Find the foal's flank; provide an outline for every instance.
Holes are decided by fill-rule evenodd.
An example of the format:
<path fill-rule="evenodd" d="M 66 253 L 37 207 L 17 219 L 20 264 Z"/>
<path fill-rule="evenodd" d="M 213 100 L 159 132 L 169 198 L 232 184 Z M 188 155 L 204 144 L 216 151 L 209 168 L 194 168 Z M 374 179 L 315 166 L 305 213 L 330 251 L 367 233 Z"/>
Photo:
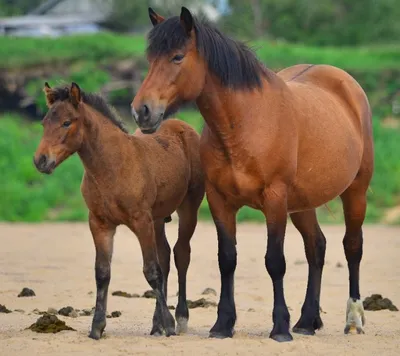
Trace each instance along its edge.
<path fill-rule="evenodd" d="M 95 274 L 97 288 L 96 305 L 90 336 L 94 339 L 100 339 L 105 328 L 108 290 L 110 279 L 114 236 L 118 225 L 126 225 L 138 237 L 143 257 L 143 271 L 145 278 L 157 295 L 151 335 L 160 335 L 165 332 L 166 336 L 175 335 L 175 321 L 167 306 L 167 288 L 171 250 L 165 235 L 165 222 L 170 221 L 171 214 L 176 211 L 179 218 L 178 239 L 174 248 L 175 263 L 178 271 L 179 299 L 175 314 L 178 334 L 186 332 L 189 315 L 186 298 L 186 275 L 190 260 L 190 241 L 196 228 L 198 210 L 204 195 L 204 176 L 201 166 L 199 152 L 199 136 L 192 127 L 181 121 L 172 119 L 162 123 L 158 133 L 151 136 L 141 134 L 129 135 L 116 113 L 100 95 L 84 93 L 75 82 L 67 87 L 52 88 L 46 83 L 44 89 L 49 110 L 43 120 L 44 133 L 34 157 L 35 166 L 41 173 L 51 174 L 65 159 L 77 152 L 85 168 L 81 191 L 89 211 L 89 225 L 96 251 Z"/>

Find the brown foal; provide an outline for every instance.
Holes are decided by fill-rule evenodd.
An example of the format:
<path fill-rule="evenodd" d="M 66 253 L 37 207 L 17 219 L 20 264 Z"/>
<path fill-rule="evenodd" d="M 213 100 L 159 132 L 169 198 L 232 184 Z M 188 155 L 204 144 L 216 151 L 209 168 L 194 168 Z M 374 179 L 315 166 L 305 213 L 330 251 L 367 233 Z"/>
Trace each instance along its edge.
<path fill-rule="evenodd" d="M 84 199 L 89 210 L 89 224 L 96 250 L 95 273 L 97 288 L 96 306 L 90 336 L 94 339 L 100 339 L 106 325 L 107 296 L 109 287 L 114 235 L 118 225 L 124 224 L 138 237 L 143 257 L 143 272 L 147 281 L 156 293 L 156 304 L 151 335 L 164 333 L 168 336 L 175 334 L 175 321 L 167 306 L 167 284 L 170 267 L 170 249 L 165 232 L 165 221 L 169 221 L 172 213 L 176 210 L 179 217 L 178 239 L 174 248 L 175 263 L 178 271 L 179 299 L 175 314 L 177 322 L 177 333 L 186 332 L 189 315 L 186 299 L 186 277 L 190 259 L 190 241 L 197 225 L 198 210 L 204 195 L 204 176 L 201 166 L 199 151 L 199 136 L 194 129 L 182 121 L 173 119 L 164 122 L 156 135 L 151 136 L 140 134 L 130 135 L 106 101 L 98 95 L 83 93 L 75 82 L 69 87 L 52 88 L 46 83 L 44 89 L 49 110 L 43 121 L 44 133 L 34 157 L 34 163 L 40 172 L 49 174 L 67 158 L 77 152 L 85 168 L 81 189 Z"/>
<path fill-rule="evenodd" d="M 273 283 L 273 327 L 270 337 L 278 341 L 291 341 L 290 316 L 285 300 L 283 283 L 286 267 L 284 252 L 284 240 L 288 214 L 303 238 L 309 268 L 307 290 L 300 318 L 293 328 L 296 333 L 311 334 L 323 326 L 319 311 L 321 279 L 325 256 L 326 240 L 317 221 L 316 208 L 339 196 L 343 202 L 346 230 L 343 242 L 349 273 L 349 294 L 347 320 L 354 320 L 359 332 L 363 323 L 359 284 L 359 272 L 363 241 L 362 228 L 367 206 L 366 195 L 374 168 L 374 157 L 371 112 L 367 96 L 356 80 L 343 70 L 329 65 L 296 65 L 275 73 L 264 66 L 247 46 L 226 36 L 214 27 L 193 17 L 188 8 L 182 7 L 181 15 L 165 19 L 149 8 L 149 14 L 153 27 L 149 34 L 147 54 L 150 65 L 148 73 L 132 103 L 132 113 L 142 131 L 149 134 L 158 130 L 159 123 L 185 102 L 195 101 L 206 123 L 201 139 L 201 157 L 206 176 L 206 194 L 218 235 L 218 255 L 221 278 L 221 291 L 217 320 L 209 335 L 215 337 L 232 337 L 236 318 L 234 295 L 234 274 L 237 262 L 236 237 L 236 212 L 245 205 L 262 211 L 266 219 L 268 237 L 265 258 L 265 265 Z M 345 332 L 349 332 L 349 323 L 346 323 Z"/>

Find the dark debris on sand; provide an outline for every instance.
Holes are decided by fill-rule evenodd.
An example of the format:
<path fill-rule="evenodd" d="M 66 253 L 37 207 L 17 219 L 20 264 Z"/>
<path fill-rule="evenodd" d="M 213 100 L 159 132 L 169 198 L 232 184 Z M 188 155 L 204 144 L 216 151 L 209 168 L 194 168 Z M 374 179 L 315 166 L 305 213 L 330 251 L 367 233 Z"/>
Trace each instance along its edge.
<path fill-rule="evenodd" d="M 382 298 L 382 295 L 378 294 L 372 294 L 370 297 L 366 297 L 363 302 L 364 309 L 370 311 L 387 310 L 394 311 L 398 311 L 398 308 L 394 305 L 390 299 L 386 298 Z"/>
<path fill-rule="evenodd" d="M 132 294 L 122 291 L 115 291 L 111 293 L 113 294 L 111 295 L 116 296 L 128 298 L 140 298 L 140 295 L 138 294 Z"/>
<path fill-rule="evenodd" d="M 11 310 L 7 309 L 5 305 L 1 305 L 0 303 L 0 313 L 9 313 L 13 312 Z"/>
<path fill-rule="evenodd" d="M 68 326 L 67 326 L 65 322 L 61 320 L 55 315 L 47 314 L 47 313 L 42 316 L 34 323 L 30 326 L 31 327 L 26 328 L 39 333 L 57 333 L 61 331 L 66 330 L 76 331 L 76 330 Z"/>
<path fill-rule="evenodd" d="M 107 318 L 116 318 L 120 317 L 122 313 L 119 311 L 114 311 L 109 315 L 107 315 Z"/>
<path fill-rule="evenodd" d="M 151 298 L 156 299 L 156 294 L 153 290 L 149 290 L 145 292 L 144 293 L 142 296 L 144 298 Z"/>
<path fill-rule="evenodd" d="M 28 288 L 24 287 L 26 288 L 23 288 L 21 292 L 18 295 L 18 297 L 31 297 L 36 296 L 35 292 L 32 289 Z"/>
<path fill-rule="evenodd" d="M 207 308 L 211 306 L 212 307 L 216 307 L 217 305 L 215 302 L 209 301 L 204 298 L 201 298 L 195 301 L 187 300 L 187 304 L 189 309 L 200 308 Z"/>

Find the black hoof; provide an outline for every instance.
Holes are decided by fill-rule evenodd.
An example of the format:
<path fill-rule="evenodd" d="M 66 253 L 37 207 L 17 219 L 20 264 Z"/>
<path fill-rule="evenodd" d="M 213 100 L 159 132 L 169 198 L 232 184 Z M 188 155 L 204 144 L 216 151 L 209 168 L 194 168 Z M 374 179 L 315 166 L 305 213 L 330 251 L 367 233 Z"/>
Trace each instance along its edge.
<path fill-rule="evenodd" d="M 313 328 L 310 329 L 298 327 L 294 326 L 296 327 L 293 327 L 292 331 L 295 333 L 303 335 L 307 335 L 312 336 L 310 335 L 315 335 L 315 332 Z"/>
<path fill-rule="evenodd" d="M 293 338 L 290 333 L 286 334 L 274 334 L 276 335 L 271 334 L 270 337 L 272 339 L 275 341 L 280 342 L 289 342 L 293 340 Z"/>
<path fill-rule="evenodd" d="M 153 326 L 152 331 L 151 329 L 150 335 L 155 336 L 161 336 L 163 335 L 163 331 L 162 330 L 159 326 Z"/>
<path fill-rule="evenodd" d="M 234 333 L 233 331 L 210 331 L 209 337 L 211 338 L 222 339 L 228 338 L 232 338 Z"/>
<path fill-rule="evenodd" d="M 89 339 L 90 338 L 94 340 L 99 340 L 101 337 L 103 333 L 102 331 L 98 330 L 92 330 L 89 335 Z"/>
<path fill-rule="evenodd" d="M 172 336 L 176 336 L 176 333 L 174 329 L 170 329 L 172 330 L 167 330 L 166 332 L 166 336 L 168 337 Z"/>

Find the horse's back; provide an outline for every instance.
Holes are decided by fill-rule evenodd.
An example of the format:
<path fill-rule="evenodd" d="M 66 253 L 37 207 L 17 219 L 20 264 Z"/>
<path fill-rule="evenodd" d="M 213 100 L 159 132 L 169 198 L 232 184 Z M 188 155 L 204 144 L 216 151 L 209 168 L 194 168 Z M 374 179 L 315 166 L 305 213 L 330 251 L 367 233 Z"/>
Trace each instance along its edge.
<path fill-rule="evenodd" d="M 185 166 L 188 166 L 190 172 L 189 183 L 190 187 L 204 185 L 204 175 L 200 158 L 200 136 L 192 126 L 181 120 L 173 118 L 166 119 L 168 120 L 163 121 L 158 131 L 152 134 L 153 135 L 143 134 L 138 128 L 135 132 L 135 135 L 141 137 L 155 147 L 160 149 L 160 145 L 163 149 L 159 151 L 161 155 L 166 156 L 167 160 L 177 151 L 186 158 Z"/>
<path fill-rule="evenodd" d="M 327 93 L 337 100 L 338 105 L 342 106 L 349 112 L 354 124 L 358 126 L 363 136 L 367 136 L 371 135 L 371 111 L 368 99 L 365 92 L 356 80 L 347 72 L 337 67 L 323 64 L 319 65 L 305 64 L 301 64 L 286 68 L 277 73 L 294 92 L 304 90 L 308 88 L 322 89 L 326 93 Z M 313 91 L 317 94 L 317 89 Z"/>

